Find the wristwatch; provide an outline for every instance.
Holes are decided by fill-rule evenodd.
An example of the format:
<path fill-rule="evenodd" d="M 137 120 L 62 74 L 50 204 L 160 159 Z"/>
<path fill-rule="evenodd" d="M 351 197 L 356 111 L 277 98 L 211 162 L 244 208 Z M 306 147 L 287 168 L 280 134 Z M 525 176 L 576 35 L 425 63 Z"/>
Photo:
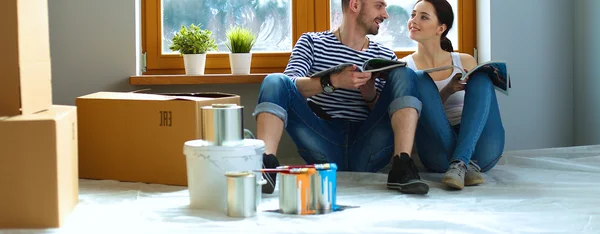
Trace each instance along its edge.
<path fill-rule="evenodd" d="M 325 75 L 320 78 L 321 85 L 324 93 L 330 93 L 334 92 L 335 88 L 331 83 L 330 77 L 329 75 Z"/>

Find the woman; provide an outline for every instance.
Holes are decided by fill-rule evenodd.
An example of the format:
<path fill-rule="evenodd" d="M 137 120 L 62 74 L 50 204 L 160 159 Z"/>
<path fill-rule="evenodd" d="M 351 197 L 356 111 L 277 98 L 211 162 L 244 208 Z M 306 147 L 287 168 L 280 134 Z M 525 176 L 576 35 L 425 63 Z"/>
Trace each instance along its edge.
<path fill-rule="evenodd" d="M 460 80 L 461 74 L 458 68 L 429 73 L 422 72 L 422 70 L 449 65 L 459 66 L 466 70 L 470 70 L 477 65 L 475 59 L 471 55 L 453 52 L 452 44 L 446 36 L 454 21 L 454 17 L 451 5 L 445 0 L 418 0 L 413 10 L 408 25 L 410 38 L 419 43 L 416 52 L 403 58 L 413 70 L 417 71 L 419 78 L 419 93 L 423 106 L 416 133 L 416 143 L 420 158 L 424 166 L 429 170 L 436 172 L 445 173 L 441 182 L 453 188 L 461 189 L 466 185 L 475 185 L 483 183 L 484 179 L 481 173 L 490 170 L 498 161 L 503 151 L 505 140 L 505 135 L 492 82 L 484 73 L 475 73 L 471 75 L 464 81 Z"/>

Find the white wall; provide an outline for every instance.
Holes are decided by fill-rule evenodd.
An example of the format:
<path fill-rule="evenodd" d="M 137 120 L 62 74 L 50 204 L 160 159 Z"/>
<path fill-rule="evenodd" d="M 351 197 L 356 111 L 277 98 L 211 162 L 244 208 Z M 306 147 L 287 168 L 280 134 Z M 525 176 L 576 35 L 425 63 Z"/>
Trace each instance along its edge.
<path fill-rule="evenodd" d="M 600 42 L 600 1 L 596 0 L 575 0 L 574 32 L 575 52 L 574 62 L 575 62 L 574 80 L 575 94 L 574 100 L 575 118 L 574 124 L 575 128 L 575 144 L 579 145 L 600 144 Z"/>
<path fill-rule="evenodd" d="M 490 0 L 477 0 L 476 4 L 477 10 L 476 8 L 477 15 L 476 19 L 477 21 L 476 25 L 477 31 L 477 45 L 478 53 L 476 54 L 476 58 L 478 62 L 483 62 L 491 60 L 491 46 L 492 42 L 490 25 L 491 25 L 491 8 Z"/>
<path fill-rule="evenodd" d="M 503 119 L 507 132 L 507 149 L 523 149 L 572 145 L 573 141 L 573 53 L 573 2 L 561 0 L 499 0 L 491 2 L 489 21 L 491 26 L 485 29 L 485 25 L 477 26 L 481 32 L 489 31 L 489 51 L 481 51 L 492 59 L 503 59 L 509 61 L 513 80 L 513 94 L 509 97 L 499 96 Z M 154 92 L 193 91 L 219 91 L 239 94 L 245 107 L 244 125 L 255 132 L 255 121 L 250 115 L 256 103 L 259 84 L 185 86 L 161 86 L 133 87 L 128 84 L 128 76 L 136 74 L 136 56 L 135 1 L 111 0 L 49 0 L 51 49 L 53 76 L 54 103 L 73 105 L 76 97 L 101 90 L 114 91 L 127 91 L 143 88 L 152 88 Z M 284 134 L 278 155 L 285 160 L 298 159 L 296 148 L 288 136 Z M 591 75 L 597 65 L 585 66 Z M 595 0 L 588 0 L 588 4 L 598 5 Z M 581 94 L 578 100 L 589 98 Z M 591 76 L 586 82 L 595 82 Z M 588 52 L 589 57 L 596 53 Z"/>
<path fill-rule="evenodd" d="M 491 60 L 506 60 L 512 80 L 512 88 L 510 96 L 498 95 L 499 102 L 506 133 L 506 150 L 569 146 L 573 144 L 573 94 L 573 20 L 574 10 L 572 1 L 556 0 L 497 0 L 490 2 L 490 51 L 483 51 L 489 54 Z M 489 42 L 480 42 L 484 45 Z"/>
<path fill-rule="evenodd" d="M 112 0 L 95 1 L 91 0 L 49 0 L 49 16 L 53 88 L 53 102 L 59 104 L 75 105 L 75 97 L 102 90 L 113 91 L 128 91 L 132 89 L 128 83 L 128 77 L 135 74 L 136 68 L 136 49 L 134 15 L 134 1 Z"/>
<path fill-rule="evenodd" d="M 135 55 L 139 53 L 136 38 L 136 18 L 135 14 L 137 6 L 136 1 L 114 0 L 49 0 L 49 15 L 50 27 L 53 85 L 53 100 L 55 104 L 75 105 L 75 97 L 99 91 L 129 91 L 147 88 L 151 88 L 153 92 L 188 92 L 217 91 L 237 94 L 241 96 L 244 109 L 244 126 L 256 133 L 256 123 L 251 115 L 257 100 L 259 84 L 219 85 L 161 86 L 130 86 L 128 77 L 136 74 L 139 62 Z M 285 162 L 295 163 L 302 162 L 296 152 L 296 148 L 289 136 L 284 134 L 278 155 Z"/>

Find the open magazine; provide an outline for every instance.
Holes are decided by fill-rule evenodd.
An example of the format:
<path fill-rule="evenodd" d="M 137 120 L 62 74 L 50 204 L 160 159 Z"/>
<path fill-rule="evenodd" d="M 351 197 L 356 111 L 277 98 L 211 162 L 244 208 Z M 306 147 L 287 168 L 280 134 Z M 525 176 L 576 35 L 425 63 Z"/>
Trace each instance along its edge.
<path fill-rule="evenodd" d="M 364 62 L 362 66 L 357 67 L 357 71 L 364 72 L 370 72 L 374 73 L 383 71 L 384 72 L 397 67 L 402 67 L 406 66 L 406 62 L 401 60 L 394 60 L 382 58 L 374 58 L 368 60 Z M 311 75 L 311 77 L 320 77 L 337 73 L 341 72 L 344 68 L 355 65 L 351 63 L 343 63 L 338 65 Z M 382 78 L 386 76 L 381 75 Z"/>
<path fill-rule="evenodd" d="M 462 72 L 462 76 L 459 80 L 464 80 L 468 78 L 472 73 L 477 72 L 482 72 L 486 73 L 491 80 L 494 85 L 496 90 L 508 96 L 509 90 L 511 88 L 510 77 L 508 73 L 507 66 L 505 61 L 488 61 L 480 64 L 474 68 L 467 72 L 461 67 L 451 65 L 428 69 L 423 71 L 429 73 L 448 69 L 452 69 L 457 68 Z"/>

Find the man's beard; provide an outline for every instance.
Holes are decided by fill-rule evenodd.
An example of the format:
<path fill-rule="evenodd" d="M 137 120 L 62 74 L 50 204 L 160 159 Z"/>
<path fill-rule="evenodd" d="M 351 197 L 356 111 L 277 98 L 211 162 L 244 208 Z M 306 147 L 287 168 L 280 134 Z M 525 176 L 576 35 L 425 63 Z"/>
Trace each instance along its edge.
<path fill-rule="evenodd" d="M 365 12 L 361 12 L 358 19 L 358 25 L 364 29 L 367 34 L 377 35 L 379 30 L 379 27 L 373 27 L 372 24 L 375 21 L 373 20 L 369 20 L 365 14 L 363 13 Z"/>

